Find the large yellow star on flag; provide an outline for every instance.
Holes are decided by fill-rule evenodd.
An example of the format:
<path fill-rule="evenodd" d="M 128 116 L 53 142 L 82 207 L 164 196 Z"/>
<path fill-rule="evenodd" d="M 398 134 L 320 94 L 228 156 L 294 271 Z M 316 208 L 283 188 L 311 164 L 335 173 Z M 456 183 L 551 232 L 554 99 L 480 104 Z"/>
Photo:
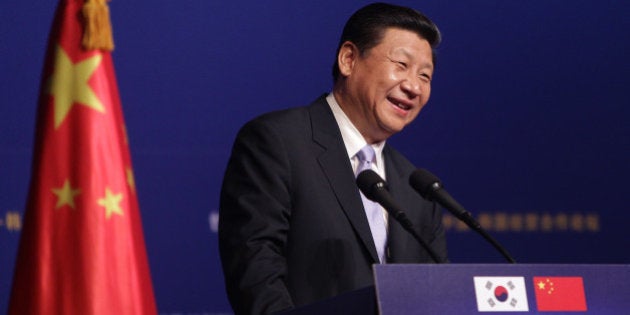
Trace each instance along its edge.
<path fill-rule="evenodd" d="M 67 178 L 61 188 L 53 188 L 52 190 L 54 194 L 58 197 L 55 209 L 58 209 L 65 205 L 69 206 L 73 209 L 75 209 L 74 196 L 80 193 L 80 189 L 73 189 L 68 179 Z"/>
<path fill-rule="evenodd" d="M 106 188 L 104 197 L 97 200 L 98 204 L 104 207 L 106 211 L 106 218 L 109 219 L 114 214 L 123 216 L 123 211 L 120 205 L 120 203 L 123 197 L 123 193 L 116 194 L 112 193 L 110 189 Z"/>
<path fill-rule="evenodd" d="M 62 47 L 58 45 L 54 65 L 54 72 L 50 78 L 49 93 L 54 96 L 54 114 L 55 130 L 60 126 L 68 114 L 74 104 L 78 104 L 86 106 L 104 114 L 105 108 L 93 91 L 88 82 L 94 72 L 99 65 L 102 59 L 102 55 L 100 53 L 76 63 L 73 63 L 69 56 Z"/>

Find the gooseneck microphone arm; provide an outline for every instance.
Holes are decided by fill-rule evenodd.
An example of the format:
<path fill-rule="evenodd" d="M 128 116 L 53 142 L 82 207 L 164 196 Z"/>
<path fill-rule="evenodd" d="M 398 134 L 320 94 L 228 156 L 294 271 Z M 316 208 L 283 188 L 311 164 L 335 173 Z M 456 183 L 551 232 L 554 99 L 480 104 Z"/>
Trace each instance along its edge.
<path fill-rule="evenodd" d="M 433 200 L 437 202 L 452 213 L 456 217 L 467 224 L 471 229 L 477 232 L 502 254 L 505 259 L 511 263 L 516 263 L 509 253 L 492 237 L 488 234 L 474 218 L 471 213 L 465 210 L 443 187 L 440 181 L 435 175 L 424 169 L 418 169 L 412 173 L 409 179 L 410 185 L 423 197 L 429 200 Z"/>
<path fill-rule="evenodd" d="M 386 182 L 376 173 L 371 170 L 365 170 L 358 175 L 356 181 L 359 188 L 368 199 L 378 203 L 394 218 L 402 225 L 404 229 L 412 235 L 416 240 L 428 253 L 434 262 L 439 263 L 445 263 L 446 261 L 437 255 L 435 251 L 426 243 L 416 231 L 412 223 L 408 218 L 405 213 L 396 203 L 388 191 Z"/>

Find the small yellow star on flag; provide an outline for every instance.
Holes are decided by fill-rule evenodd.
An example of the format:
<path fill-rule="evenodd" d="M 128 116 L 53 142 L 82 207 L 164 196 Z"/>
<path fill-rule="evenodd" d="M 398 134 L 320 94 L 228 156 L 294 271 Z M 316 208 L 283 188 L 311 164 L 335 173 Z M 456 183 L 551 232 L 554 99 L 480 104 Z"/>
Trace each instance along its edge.
<path fill-rule="evenodd" d="M 126 168 L 126 174 L 127 182 L 131 189 L 131 190 L 135 192 L 135 181 L 133 171 L 131 168 Z"/>
<path fill-rule="evenodd" d="M 102 59 L 102 54 L 97 54 L 74 64 L 68 55 L 61 46 L 57 46 L 57 50 L 54 65 L 54 72 L 50 80 L 49 93 L 54 96 L 54 112 L 55 130 L 59 127 L 67 116 L 70 110 L 75 103 L 89 107 L 104 114 L 105 108 L 93 91 L 88 82 L 94 72 L 99 65 Z"/>
<path fill-rule="evenodd" d="M 120 203 L 123 197 L 122 193 L 117 194 L 113 194 L 109 188 L 105 188 L 105 196 L 102 198 L 97 200 L 98 204 L 104 207 L 106 211 L 106 218 L 109 220 L 112 214 L 123 215 L 123 211 L 121 207 L 120 208 Z"/>
<path fill-rule="evenodd" d="M 74 197 L 80 193 L 80 189 L 73 189 L 70 183 L 69 179 L 66 179 L 62 187 L 60 188 L 53 188 L 52 190 L 54 194 L 58 197 L 55 209 L 58 209 L 66 205 L 70 206 L 73 209 L 75 209 Z"/>

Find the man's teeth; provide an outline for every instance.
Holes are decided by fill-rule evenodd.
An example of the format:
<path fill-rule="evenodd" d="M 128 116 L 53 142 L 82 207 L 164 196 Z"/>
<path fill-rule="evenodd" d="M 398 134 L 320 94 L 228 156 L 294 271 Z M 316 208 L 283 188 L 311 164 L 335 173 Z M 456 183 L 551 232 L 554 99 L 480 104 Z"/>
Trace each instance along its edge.
<path fill-rule="evenodd" d="M 405 110 L 409 109 L 409 107 L 405 105 L 399 103 L 395 105 L 400 108 Z"/>

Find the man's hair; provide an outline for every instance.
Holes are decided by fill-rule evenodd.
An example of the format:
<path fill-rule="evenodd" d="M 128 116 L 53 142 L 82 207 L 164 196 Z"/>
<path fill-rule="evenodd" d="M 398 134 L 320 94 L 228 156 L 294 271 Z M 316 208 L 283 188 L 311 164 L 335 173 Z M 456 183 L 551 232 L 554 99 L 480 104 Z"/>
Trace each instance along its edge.
<path fill-rule="evenodd" d="M 335 56 L 335 61 L 333 65 L 332 73 L 335 83 L 340 75 L 337 58 L 342 45 L 347 41 L 351 42 L 356 45 L 361 55 L 381 42 L 385 32 L 389 28 L 396 28 L 413 32 L 428 42 L 432 48 L 432 56 L 433 62 L 435 65 L 436 54 L 435 50 L 441 40 L 441 35 L 436 25 L 427 17 L 418 11 L 405 7 L 383 3 L 374 3 L 361 8 L 352 15 L 347 22 L 343 30 Z"/>

